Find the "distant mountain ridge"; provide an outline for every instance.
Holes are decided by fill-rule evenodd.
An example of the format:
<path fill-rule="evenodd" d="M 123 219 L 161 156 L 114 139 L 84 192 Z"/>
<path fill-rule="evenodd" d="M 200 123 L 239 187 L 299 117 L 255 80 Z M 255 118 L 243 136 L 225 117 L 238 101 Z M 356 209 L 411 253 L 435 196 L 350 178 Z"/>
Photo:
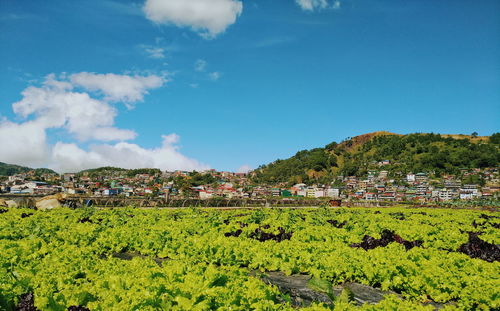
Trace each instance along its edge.
<path fill-rule="evenodd" d="M 138 174 L 156 174 L 161 173 L 161 170 L 156 168 L 150 168 L 128 169 L 113 167 L 102 167 L 90 169 L 83 170 L 75 174 L 80 175 L 87 175 L 92 177 L 102 175 L 113 176 L 124 175 L 132 177 Z M 47 174 L 45 173 L 59 175 L 58 173 L 50 169 L 46 168 L 33 168 L 0 162 L 0 176 L 10 176 L 22 173 L 26 173 L 30 171 L 34 171 L 36 175 Z"/>
<path fill-rule="evenodd" d="M 346 139 L 340 143 L 332 142 L 324 147 L 300 151 L 290 158 L 273 162 L 259 167 L 254 173 L 254 181 L 264 183 L 325 182 L 331 182 L 338 176 L 364 176 L 371 170 L 387 170 L 390 175 L 400 175 L 411 172 L 429 172 L 438 176 L 445 173 L 456 174 L 463 168 L 475 168 L 498 167 L 500 162 L 500 132 L 489 136 L 419 133 L 403 135 L 389 132 L 374 132 Z"/>
<path fill-rule="evenodd" d="M 0 162 L 0 176 L 10 176 L 22 173 L 26 173 L 30 171 L 35 171 L 35 175 L 48 174 L 57 174 L 56 172 L 50 169 L 44 168 L 39 168 L 35 169 L 27 167 Z"/>

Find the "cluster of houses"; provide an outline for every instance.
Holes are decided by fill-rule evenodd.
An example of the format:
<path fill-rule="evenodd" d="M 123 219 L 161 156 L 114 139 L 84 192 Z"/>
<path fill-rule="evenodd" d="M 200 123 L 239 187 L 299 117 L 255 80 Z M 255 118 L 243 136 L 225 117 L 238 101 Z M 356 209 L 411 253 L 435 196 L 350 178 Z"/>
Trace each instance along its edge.
<path fill-rule="evenodd" d="M 486 199 L 497 199 L 500 195 L 500 181 L 498 168 L 481 169 L 463 170 L 460 178 L 450 175 L 439 178 L 431 178 L 425 173 L 411 173 L 397 179 L 388 179 L 388 171 L 369 171 L 367 176 L 363 178 L 352 176 L 345 177 L 339 176 L 337 181 L 338 187 L 334 187 L 322 185 L 310 186 L 298 184 L 284 192 L 307 197 L 328 197 L 355 200 L 380 201 L 440 201 Z M 467 176 L 481 175 L 483 179 L 482 185 L 467 182 Z"/>
<path fill-rule="evenodd" d="M 131 177 L 122 172 L 94 176 L 87 174 L 46 174 L 37 177 L 42 181 L 36 181 L 32 171 L 8 177 L 0 183 L 0 192 L 14 194 L 46 195 L 61 192 L 72 195 L 95 196 L 123 196 L 132 197 L 139 196 L 170 197 L 186 197 L 208 199 L 217 197 L 230 198 L 250 198 L 255 199 L 273 197 L 296 198 L 325 198 L 374 201 L 440 201 L 486 199 L 498 199 L 500 195 L 500 181 L 498 168 L 463 170 L 459 176 L 443 176 L 439 178 L 431 178 L 427 173 L 410 173 L 396 179 L 388 177 L 390 172 L 383 170 L 372 170 L 362 178 L 354 176 L 338 176 L 336 180 L 328 185 L 308 185 L 301 182 L 290 187 L 283 184 L 273 185 L 259 185 L 252 182 L 251 173 L 220 172 L 213 170 L 201 172 L 202 175 L 210 174 L 214 182 L 205 185 L 189 186 L 180 186 L 177 181 L 181 179 L 189 181 L 193 173 L 185 171 L 161 172 L 151 174 L 138 174 Z M 467 183 L 467 176 L 480 175 L 482 179 L 481 184 Z"/>
<path fill-rule="evenodd" d="M 404 185 L 397 185 L 389 181 L 384 183 L 380 182 L 376 183 L 365 180 L 358 180 L 351 176 L 346 182 L 347 186 L 339 187 L 332 187 L 321 185 L 307 186 L 303 184 L 298 184 L 289 189 L 281 190 L 282 195 L 286 196 L 290 193 L 300 196 L 314 198 L 329 197 L 337 199 L 363 200 L 372 201 L 409 201 L 416 200 L 424 202 L 433 201 L 468 200 L 486 198 L 497 198 L 500 194 L 500 187 L 495 185 L 487 187 L 481 187 L 476 184 L 462 184 L 458 181 L 446 180 L 443 185 L 433 186 L 426 183 L 416 183 L 410 186 Z"/>
<path fill-rule="evenodd" d="M 163 172 L 152 174 L 137 174 L 131 177 L 124 172 L 115 172 L 94 176 L 85 172 L 81 174 L 67 173 L 61 175 L 51 174 L 45 174 L 41 176 L 36 176 L 34 171 L 28 172 L 6 177 L 0 184 L 0 193 L 4 193 L 24 195 L 47 195 L 62 192 L 71 195 L 94 196 L 124 196 L 128 197 L 145 196 L 197 196 L 201 197 L 205 194 L 212 193 L 216 196 L 227 197 L 234 197 L 236 192 L 243 194 L 243 187 L 248 181 L 246 173 L 220 172 L 213 170 L 207 170 L 201 174 L 210 174 L 217 182 L 217 186 L 213 187 L 206 186 L 192 187 L 188 189 L 181 189 L 173 182 L 177 178 L 183 178 L 188 179 L 192 172 L 185 171 Z"/>

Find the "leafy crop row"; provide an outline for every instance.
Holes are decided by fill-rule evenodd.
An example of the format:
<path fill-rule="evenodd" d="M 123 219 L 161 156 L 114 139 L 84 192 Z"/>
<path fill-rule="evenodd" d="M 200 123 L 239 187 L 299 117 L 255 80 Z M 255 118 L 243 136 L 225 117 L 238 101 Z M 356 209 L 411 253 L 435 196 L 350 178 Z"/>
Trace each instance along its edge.
<path fill-rule="evenodd" d="M 76 210 L 62 209 L 43 212 L 13 209 L 0 215 L 0 309 L 13 310 L 23 294 L 34 293 L 35 306 L 41 310 L 65 310 L 70 306 L 85 306 L 93 310 L 292 310 L 289 297 L 252 275 L 251 271 L 281 271 L 287 274 L 304 273 L 336 285 L 345 282 L 356 282 L 399 293 L 404 301 L 392 295 L 378 304 L 355 307 L 352 302 L 339 300 L 332 306 L 313 304 L 309 310 L 343 310 L 360 308 L 367 310 L 433 310 L 432 306 L 422 306 L 426 302 L 450 303 L 445 308 L 467 310 L 491 310 L 500 308 L 498 295 L 500 263 L 473 258 L 458 251 L 469 239 L 469 232 L 481 232 L 476 236 L 489 245 L 498 245 L 500 241 L 498 226 L 500 219 L 493 213 L 481 211 L 389 208 L 385 209 L 262 209 L 226 211 L 193 209 L 171 210 L 146 210 L 126 208 L 109 210 L 85 209 Z M 366 240 L 367 236 L 384 242 L 381 246 L 366 250 L 355 246 Z M 138 254 L 125 260 L 116 254 Z M 419 241 L 410 248 L 404 245 L 404 241 Z"/>

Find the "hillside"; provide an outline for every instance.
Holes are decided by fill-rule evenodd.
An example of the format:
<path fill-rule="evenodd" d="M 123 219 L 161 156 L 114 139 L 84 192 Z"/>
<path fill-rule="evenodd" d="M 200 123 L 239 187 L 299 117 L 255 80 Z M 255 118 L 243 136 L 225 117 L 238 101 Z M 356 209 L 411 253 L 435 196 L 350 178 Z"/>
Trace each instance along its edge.
<path fill-rule="evenodd" d="M 386 132 L 374 132 L 346 139 L 340 143 L 333 142 L 322 148 L 300 151 L 290 158 L 283 160 L 277 160 L 267 165 L 263 165 L 255 171 L 254 181 L 264 183 L 275 183 L 282 182 L 287 183 L 316 181 L 321 182 L 332 182 L 338 175 L 349 176 L 362 176 L 367 174 L 370 169 L 388 170 L 390 176 L 396 176 L 410 172 L 426 172 L 439 176 L 443 174 L 456 174 L 463 168 L 473 168 L 498 167 L 500 162 L 500 132 L 488 137 L 486 136 L 424 134 L 420 133 L 404 135 Z"/>
<path fill-rule="evenodd" d="M 27 167 L 0 162 L 0 176 L 10 176 L 21 173 L 26 173 L 30 171 L 35 171 L 35 175 L 49 174 L 53 174 L 57 175 L 58 174 L 54 171 L 46 168 L 39 168 L 35 169 Z"/>
<path fill-rule="evenodd" d="M 77 175 L 86 175 L 90 177 L 105 176 L 125 176 L 132 177 L 138 174 L 151 174 L 149 175 L 161 174 L 161 170 L 153 168 L 128 169 L 113 167 L 101 167 L 99 168 L 91 169 L 80 171 Z"/>

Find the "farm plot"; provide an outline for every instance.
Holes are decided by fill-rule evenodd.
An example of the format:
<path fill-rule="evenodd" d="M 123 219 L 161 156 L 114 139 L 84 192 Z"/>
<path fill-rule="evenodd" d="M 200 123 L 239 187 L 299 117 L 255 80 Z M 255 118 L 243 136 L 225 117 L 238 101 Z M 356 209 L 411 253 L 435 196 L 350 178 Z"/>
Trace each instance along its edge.
<path fill-rule="evenodd" d="M 250 209 L 224 211 L 196 209 L 165 210 L 155 209 L 146 210 L 129 208 L 103 210 L 89 209 L 61 209 L 46 211 L 11 209 L 0 213 L 0 310 L 296 310 L 435 310 L 498 310 L 500 306 L 499 290 L 500 286 L 500 213 L 468 210 L 391 208 Z"/>

